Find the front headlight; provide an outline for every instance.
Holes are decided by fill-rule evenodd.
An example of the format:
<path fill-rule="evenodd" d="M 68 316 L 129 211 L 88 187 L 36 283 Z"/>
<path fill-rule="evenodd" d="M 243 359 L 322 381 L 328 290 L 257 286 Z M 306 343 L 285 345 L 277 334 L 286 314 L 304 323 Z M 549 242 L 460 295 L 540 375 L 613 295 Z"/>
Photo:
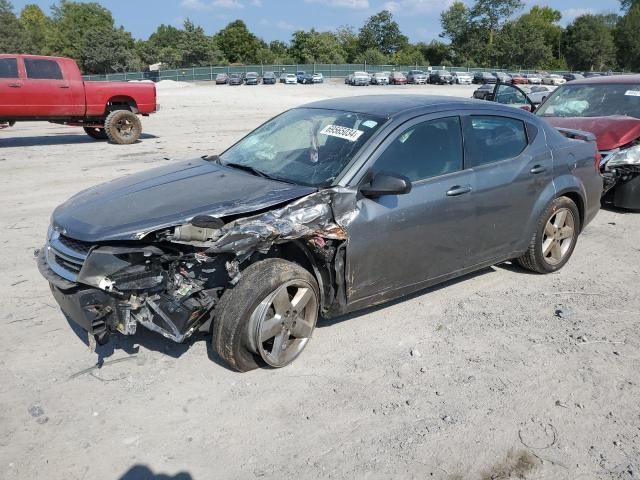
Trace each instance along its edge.
<path fill-rule="evenodd" d="M 632 165 L 640 165 L 640 144 L 635 146 L 622 150 L 611 155 L 609 159 L 607 160 L 606 165 L 609 168 L 613 168 L 621 166 Z"/>

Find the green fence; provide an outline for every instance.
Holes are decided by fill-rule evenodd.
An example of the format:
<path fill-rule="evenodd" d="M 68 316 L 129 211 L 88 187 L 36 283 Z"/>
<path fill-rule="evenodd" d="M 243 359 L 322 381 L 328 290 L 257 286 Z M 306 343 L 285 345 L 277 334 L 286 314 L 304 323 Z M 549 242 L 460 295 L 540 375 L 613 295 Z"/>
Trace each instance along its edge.
<path fill-rule="evenodd" d="M 451 71 L 463 71 L 467 72 L 484 71 L 497 71 L 527 73 L 536 73 L 532 70 L 525 70 L 489 69 L 465 67 L 453 67 L 410 65 L 382 65 L 360 64 L 308 64 L 286 65 L 271 65 L 260 64 L 256 65 L 211 66 L 203 67 L 194 67 L 166 70 L 161 70 L 157 72 L 132 72 L 101 75 L 85 75 L 84 80 L 101 81 L 118 81 L 141 80 L 147 78 L 157 80 L 192 81 L 213 81 L 218 73 L 239 73 L 256 72 L 261 75 L 265 72 L 273 72 L 278 75 L 302 71 L 314 73 L 322 73 L 325 78 L 343 78 L 355 71 L 365 71 L 371 73 L 390 71 L 407 71 L 415 69 L 426 71 L 430 69 L 434 70 L 443 69 Z M 569 73 L 563 70 L 550 73 Z"/>

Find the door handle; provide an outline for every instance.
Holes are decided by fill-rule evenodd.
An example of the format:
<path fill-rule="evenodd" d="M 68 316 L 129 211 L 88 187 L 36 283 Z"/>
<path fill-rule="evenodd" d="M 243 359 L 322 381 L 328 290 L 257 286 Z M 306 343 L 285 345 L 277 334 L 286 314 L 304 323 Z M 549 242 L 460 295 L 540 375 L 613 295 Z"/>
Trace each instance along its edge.
<path fill-rule="evenodd" d="M 472 191 L 472 189 L 470 185 L 456 185 L 452 187 L 446 192 L 447 197 L 448 196 L 457 196 L 468 193 Z"/>
<path fill-rule="evenodd" d="M 60 85 L 59 88 L 66 89 L 70 88 L 70 86 L 68 85 Z"/>
<path fill-rule="evenodd" d="M 546 167 L 545 167 L 541 165 L 535 165 L 535 166 L 531 168 L 530 172 L 533 174 L 537 174 L 542 173 L 546 171 Z"/>
<path fill-rule="evenodd" d="M 23 85 L 19 83 L 11 83 L 7 85 L 10 87 L 13 88 L 19 88 Z"/>

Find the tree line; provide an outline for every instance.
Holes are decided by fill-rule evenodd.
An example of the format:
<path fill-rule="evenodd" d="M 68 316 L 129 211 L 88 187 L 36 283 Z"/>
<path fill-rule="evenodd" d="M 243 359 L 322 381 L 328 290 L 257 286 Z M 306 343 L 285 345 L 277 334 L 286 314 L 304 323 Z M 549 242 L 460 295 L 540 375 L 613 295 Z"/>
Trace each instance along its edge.
<path fill-rule="evenodd" d="M 440 14 L 441 40 L 412 43 L 401 31 L 391 12 L 384 10 L 368 18 L 360 28 L 341 26 L 334 31 L 300 30 L 293 32 L 288 42 L 275 40 L 268 43 L 253 34 L 242 20 L 235 20 L 211 36 L 189 19 L 180 28 L 162 24 L 146 39 L 136 39 L 121 26 L 117 27 L 110 11 L 100 4 L 61 0 L 52 6 L 48 15 L 36 4 L 26 5 L 17 15 L 10 0 L 0 0 L 0 52 L 67 56 L 77 60 L 83 72 L 95 74 L 146 70 L 150 64 L 161 62 L 165 68 L 236 64 L 362 63 L 379 64 L 490 67 L 514 69 L 640 71 L 640 0 L 621 0 L 622 14 L 588 14 L 579 16 L 565 27 L 561 26 L 561 12 L 547 6 L 533 6 L 525 13 L 523 0 L 476 0 L 469 6 L 458 0 Z"/>

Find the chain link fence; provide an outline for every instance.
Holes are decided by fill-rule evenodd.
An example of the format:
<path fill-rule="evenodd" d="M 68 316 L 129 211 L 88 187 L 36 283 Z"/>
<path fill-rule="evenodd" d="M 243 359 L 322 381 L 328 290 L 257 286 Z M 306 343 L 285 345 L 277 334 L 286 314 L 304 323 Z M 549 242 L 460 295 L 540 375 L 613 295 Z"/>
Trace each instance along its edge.
<path fill-rule="evenodd" d="M 490 69 L 482 68 L 409 65 L 383 65 L 361 64 L 317 64 L 273 65 L 258 64 L 254 65 L 242 65 L 194 67 L 146 72 L 131 72 L 100 75 L 85 75 L 83 79 L 93 81 L 124 81 L 149 79 L 155 81 L 167 80 L 182 81 L 213 81 L 218 73 L 239 73 L 256 72 L 261 76 L 266 72 L 274 72 L 277 76 L 302 71 L 309 73 L 322 73 L 325 78 L 343 78 L 356 71 L 365 71 L 369 73 L 399 71 L 405 72 L 411 70 L 440 70 L 472 72 L 481 71 L 503 72 L 536 73 L 536 70 Z M 567 71 L 554 71 L 548 73 L 557 73 L 561 74 L 568 73 Z"/>

